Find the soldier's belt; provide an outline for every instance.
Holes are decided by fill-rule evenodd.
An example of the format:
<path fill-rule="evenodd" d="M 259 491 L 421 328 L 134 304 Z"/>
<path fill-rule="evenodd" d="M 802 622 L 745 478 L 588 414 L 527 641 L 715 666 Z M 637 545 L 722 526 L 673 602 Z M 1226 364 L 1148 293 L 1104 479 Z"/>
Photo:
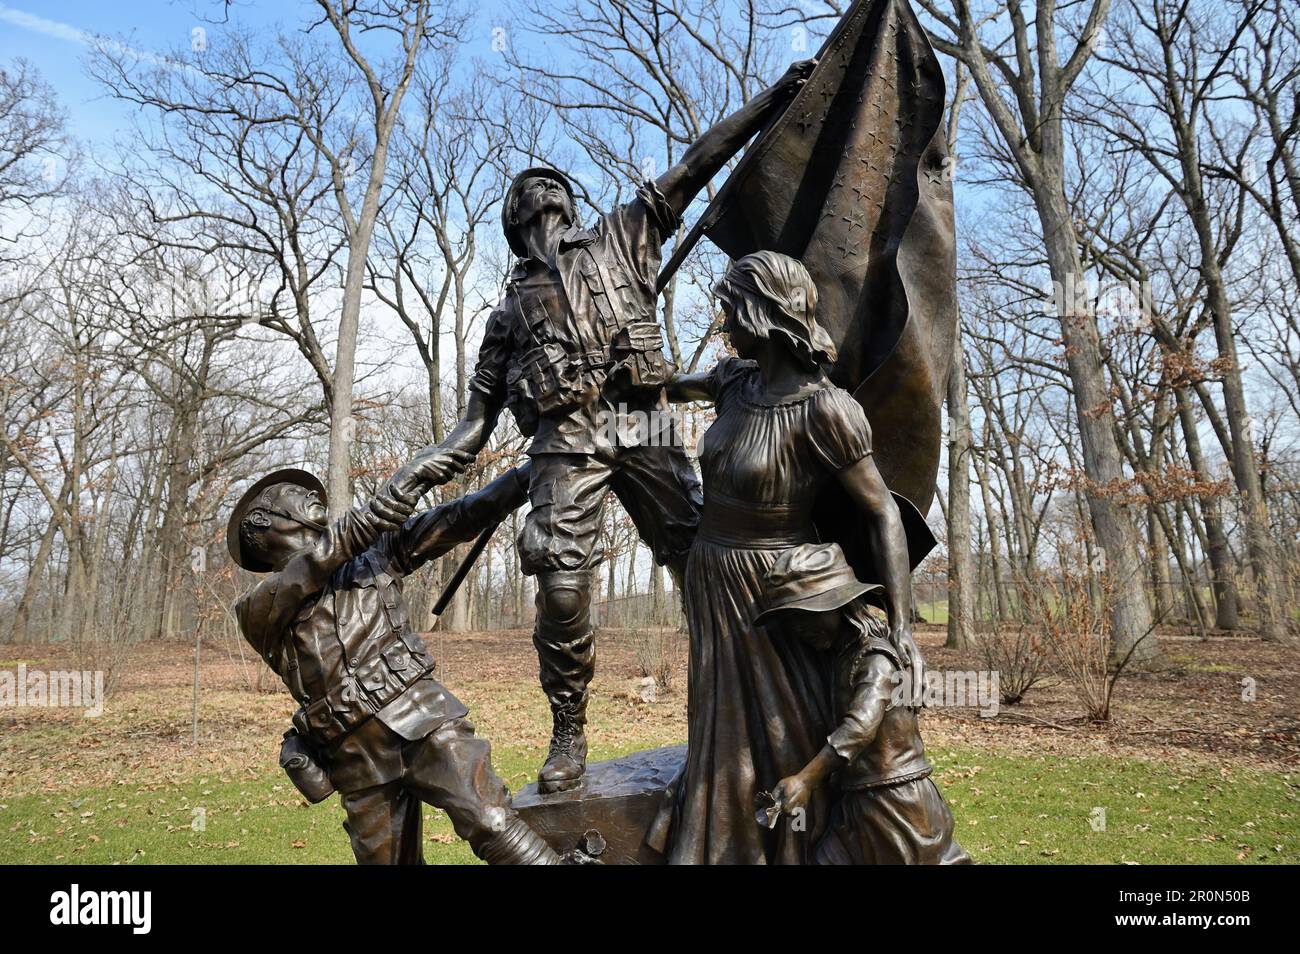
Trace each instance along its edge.
<path fill-rule="evenodd" d="M 417 681 L 433 672 L 435 667 L 432 663 L 411 668 L 411 674 L 402 678 L 393 678 L 396 674 L 381 674 L 380 668 L 394 649 L 390 648 L 367 662 L 355 671 L 356 681 L 364 691 L 353 700 L 342 704 L 335 700 L 333 692 L 298 709 L 292 719 L 294 725 L 303 736 L 322 748 L 331 749 L 404 692 Z"/>

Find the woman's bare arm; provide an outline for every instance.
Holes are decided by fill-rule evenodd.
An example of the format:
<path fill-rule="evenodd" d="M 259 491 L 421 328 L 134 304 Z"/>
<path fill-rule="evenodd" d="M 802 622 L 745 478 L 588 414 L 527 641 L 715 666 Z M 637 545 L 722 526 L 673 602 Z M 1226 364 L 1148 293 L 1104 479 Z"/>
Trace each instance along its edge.
<path fill-rule="evenodd" d="M 713 397 L 709 383 L 711 372 L 697 372 L 688 374 L 678 373 L 673 375 L 666 386 L 667 399 L 673 403 L 684 403 L 705 402 L 712 403 Z"/>
<path fill-rule="evenodd" d="M 868 455 L 838 473 L 838 480 L 852 502 L 860 509 L 866 519 L 868 542 L 883 577 L 879 582 L 884 586 L 891 640 L 909 664 L 914 653 L 911 631 L 911 586 L 908 544 L 899 510 L 871 455 Z"/>

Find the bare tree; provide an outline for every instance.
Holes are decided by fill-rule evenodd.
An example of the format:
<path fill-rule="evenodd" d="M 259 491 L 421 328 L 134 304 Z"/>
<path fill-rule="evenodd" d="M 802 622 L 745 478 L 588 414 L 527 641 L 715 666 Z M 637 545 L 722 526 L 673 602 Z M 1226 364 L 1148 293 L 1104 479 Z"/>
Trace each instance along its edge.
<path fill-rule="evenodd" d="M 488 283 L 480 276 L 479 230 L 494 228 L 493 216 L 505 191 L 505 170 L 501 158 L 508 142 L 507 118 L 483 122 L 505 106 L 489 94 L 481 77 L 461 92 L 452 93 L 450 61 L 417 77 L 411 113 L 405 119 L 393 157 L 393 195 L 381 206 L 376 247 L 369 268 L 368 288 L 396 314 L 409 331 L 426 374 L 433 440 L 440 441 L 445 433 L 441 336 L 450 329 L 454 345 L 454 420 L 463 414 L 467 391 L 469 333 L 474 315 L 482 308 L 475 303 L 476 284 L 491 284 L 489 294 L 499 291 L 496 276 Z"/>
<path fill-rule="evenodd" d="M 1117 89 L 1097 89 L 1088 96 L 1089 114 L 1125 147 L 1139 153 L 1181 202 L 1197 240 L 1198 268 L 1217 348 L 1219 376 L 1230 441 L 1225 444 L 1245 516 L 1247 544 L 1256 587 L 1259 632 L 1267 639 L 1284 638 L 1283 613 L 1278 598 L 1280 575 L 1259 468 L 1236 339 L 1237 333 L 1225 264 L 1240 237 L 1243 195 L 1213 195 L 1202 168 L 1203 129 L 1214 120 L 1208 111 L 1227 82 L 1232 55 L 1259 9 L 1259 2 L 1205 5 L 1181 0 L 1139 0 L 1128 4 L 1110 26 L 1123 55 L 1098 55 L 1124 78 Z"/>
<path fill-rule="evenodd" d="M 972 10 L 970 0 L 954 0 L 950 7 L 932 0 L 919 0 L 936 25 L 931 35 L 937 49 L 965 63 L 997 136 L 1002 162 L 1032 201 L 1038 218 L 1051 280 L 1063 299 L 1059 319 L 1081 442 L 1085 494 L 1093 528 L 1114 581 L 1111 628 L 1116 657 L 1131 656 L 1133 663 L 1151 664 L 1159 654 L 1151 634 L 1151 612 L 1142 583 L 1142 564 L 1135 527 L 1117 492 L 1124 482 L 1123 458 L 1115 437 L 1115 413 L 1104 371 L 1095 316 L 1079 306 L 1071 293 L 1083 280 L 1077 232 L 1065 191 L 1067 150 L 1065 101 L 1093 53 L 1111 0 L 1093 0 L 1079 16 L 1067 6 L 1068 22 L 1058 22 L 1058 0 L 1035 0 L 1031 26 L 1020 3 L 999 4 L 983 15 Z M 1076 37 L 1068 54 L 1062 54 L 1061 38 L 1073 31 Z"/>
<path fill-rule="evenodd" d="M 946 507 L 948 563 L 948 620 L 946 645 L 952 648 L 967 649 L 974 641 L 973 613 L 975 609 L 974 566 L 970 535 L 971 529 L 970 457 L 973 445 L 961 322 L 959 315 L 946 398 L 948 417 L 948 498 Z M 947 119 L 948 154 L 952 159 L 951 170 L 959 162 L 958 133 L 961 109 L 968 92 L 969 74 L 959 61 L 955 66 L 955 81 Z"/>
<path fill-rule="evenodd" d="M 28 208 L 37 202 L 57 194 L 66 176 L 70 145 L 64 131 L 65 118 L 52 90 L 25 60 L 17 59 L 9 67 L 0 67 L 0 209 Z M 17 242 L 15 236 L 0 236 L 8 242 Z"/>
<path fill-rule="evenodd" d="M 423 51 L 436 45 L 457 40 L 463 19 L 452 9 L 433 4 L 432 0 L 371 0 L 363 4 L 350 0 L 317 0 L 325 22 L 332 28 L 364 86 L 368 107 L 369 154 L 364 164 L 365 183 L 360 202 L 354 206 L 349 190 L 349 178 L 358 172 L 352 141 L 340 148 L 327 139 L 321 121 L 306 121 L 302 128 L 329 165 L 329 174 L 348 244 L 334 367 L 334 384 L 331 400 L 328 489 L 331 509 L 339 514 L 351 506 L 352 494 L 349 460 L 353 423 L 352 414 L 357 342 L 362 294 L 371 241 L 384 188 L 390 142 L 399 117 L 401 105 Z M 395 38 L 400 52 L 396 65 L 385 70 L 360 44 L 361 35 L 371 42 L 385 34 Z M 304 96 L 299 102 L 307 116 L 312 116 L 312 100 Z"/>
<path fill-rule="evenodd" d="M 329 495 L 334 510 L 351 505 L 349 458 L 357 338 L 366 262 L 385 182 L 389 144 L 418 61 L 423 52 L 456 39 L 464 18 L 427 0 L 411 4 L 381 0 L 364 4 L 318 0 L 321 17 L 303 36 L 280 36 L 267 45 L 234 28 L 202 51 L 183 51 L 164 61 L 142 60 L 122 44 L 102 43 L 90 67 L 113 95 L 151 110 L 160 120 L 146 137 L 161 165 L 150 165 L 128 180 L 151 225 L 190 228 L 189 236 L 170 240 L 181 247 L 205 250 L 235 249 L 248 254 L 251 268 L 266 276 L 268 287 L 260 305 L 241 318 L 270 326 L 293 339 L 316 373 L 331 408 Z M 330 363 L 311 301 L 343 249 L 343 272 L 334 359 Z M 394 64 L 379 65 L 368 52 L 377 38 L 395 38 L 400 54 Z M 316 30 L 327 27 L 339 46 L 322 42 Z"/>

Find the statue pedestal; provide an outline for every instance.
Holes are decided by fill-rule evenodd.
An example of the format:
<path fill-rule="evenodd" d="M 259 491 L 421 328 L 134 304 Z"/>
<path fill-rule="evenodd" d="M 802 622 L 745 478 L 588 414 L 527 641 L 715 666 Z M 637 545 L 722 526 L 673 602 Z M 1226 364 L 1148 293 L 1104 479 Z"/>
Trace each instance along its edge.
<path fill-rule="evenodd" d="M 524 788 L 513 799 L 514 808 L 552 847 L 561 852 L 573 849 L 587 829 L 597 829 L 608 844 L 600 859 L 604 864 L 664 864 L 663 855 L 645 843 L 646 832 L 662 805 L 665 790 L 684 764 L 687 749 L 684 745 L 641 751 L 622 758 L 589 764 L 582 785 L 571 791 L 543 795 L 537 792 L 536 782 Z"/>

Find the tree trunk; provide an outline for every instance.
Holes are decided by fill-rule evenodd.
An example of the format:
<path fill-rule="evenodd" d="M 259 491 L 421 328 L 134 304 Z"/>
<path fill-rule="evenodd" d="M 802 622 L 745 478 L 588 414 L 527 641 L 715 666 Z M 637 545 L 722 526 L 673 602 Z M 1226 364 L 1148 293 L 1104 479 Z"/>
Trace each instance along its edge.
<path fill-rule="evenodd" d="M 972 615 L 974 608 L 973 565 L 970 536 L 971 524 L 971 505 L 969 465 L 972 443 L 963 354 L 959 322 L 947 392 L 949 431 L 948 460 L 948 619 L 946 647 L 964 649 L 973 643 L 973 626 Z"/>
<path fill-rule="evenodd" d="M 1083 286 L 1083 274 L 1074 227 L 1065 203 L 1063 181 L 1052 181 L 1034 192 L 1044 237 L 1051 276 L 1064 308 L 1060 317 L 1081 442 L 1086 481 L 1085 496 L 1098 546 L 1103 550 L 1104 572 L 1110 579 L 1110 620 L 1114 661 L 1128 659 L 1131 665 L 1149 665 L 1159 658 L 1159 648 L 1152 635 L 1153 621 L 1143 585 L 1144 574 L 1135 527 L 1125 507 L 1117 499 L 1124 482 L 1121 452 L 1115 436 L 1116 420 L 1104 371 L 1096 322 L 1090 308 L 1076 299 L 1076 291 Z"/>
<path fill-rule="evenodd" d="M 664 568 L 652 559 L 650 572 L 651 594 L 651 621 L 653 625 L 659 626 L 664 624 L 666 616 L 664 606 L 665 589 L 664 584 Z"/>
<path fill-rule="evenodd" d="M 1206 537 L 1206 549 L 1211 575 L 1210 584 L 1215 603 L 1215 629 L 1223 631 L 1235 631 L 1239 625 L 1239 602 L 1235 579 L 1235 571 L 1223 522 L 1220 498 L 1214 494 L 1208 494 L 1200 499 L 1200 506 Z M 1204 458 L 1190 398 L 1185 387 L 1175 387 L 1177 408 L 1189 462 L 1200 483 L 1207 484 L 1211 482 Z"/>
<path fill-rule="evenodd" d="M 979 482 L 988 533 L 989 549 L 989 567 L 994 597 L 992 601 L 992 614 L 995 625 L 1011 618 L 1005 582 L 1002 575 L 1002 561 L 999 540 L 999 532 L 995 522 L 997 518 L 990 499 L 988 470 L 986 462 L 981 456 L 978 464 Z"/>
<path fill-rule="evenodd" d="M 1232 446 L 1225 447 L 1242 500 L 1246 541 L 1255 584 L 1259 634 L 1267 640 L 1286 639 L 1283 611 L 1278 596 L 1282 580 L 1261 481 L 1235 337 L 1231 307 L 1220 260 L 1219 228 L 1211 213 L 1203 179 L 1196 99 L 1185 98 L 1183 69 L 1175 62 L 1172 49 L 1174 39 L 1158 10 L 1156 34 L 1164 48 L 1164 95 L 1160 100 L 1174 133 L 1183 182 L 1177 192 L 1187 211 L 1197 237 L 1199 257 L 1198 268 L 1204 284 L 1218 351 L 1224 406 Z"/>
<path fill-rule="evenodd" d="M 23 643 L 27 641 L 28 633 L 28 622 L 33 604 L 41 589 L 42 580 L 52 547 L 57 527 L 57 517 L 51 517 L 42 536 L 34 559 L 30 566 L 22 597 L 16 610 L 11 630 L 10 641 L 16 643 Z"/>
<path fill-rule="evenodd" d="M 467 577 L 456 591 L 444 616 L 446 621 L 443 628 L 453 632 L 463 632 L 469 629 L 469 607 L 467 597 L 467 593 L 469 581 Z M 461 546 L 456 548 L 449 554 L 450 560 L 447 577 L 448 581 L 459 566 L 467 551 L 467 546 Z"/>

